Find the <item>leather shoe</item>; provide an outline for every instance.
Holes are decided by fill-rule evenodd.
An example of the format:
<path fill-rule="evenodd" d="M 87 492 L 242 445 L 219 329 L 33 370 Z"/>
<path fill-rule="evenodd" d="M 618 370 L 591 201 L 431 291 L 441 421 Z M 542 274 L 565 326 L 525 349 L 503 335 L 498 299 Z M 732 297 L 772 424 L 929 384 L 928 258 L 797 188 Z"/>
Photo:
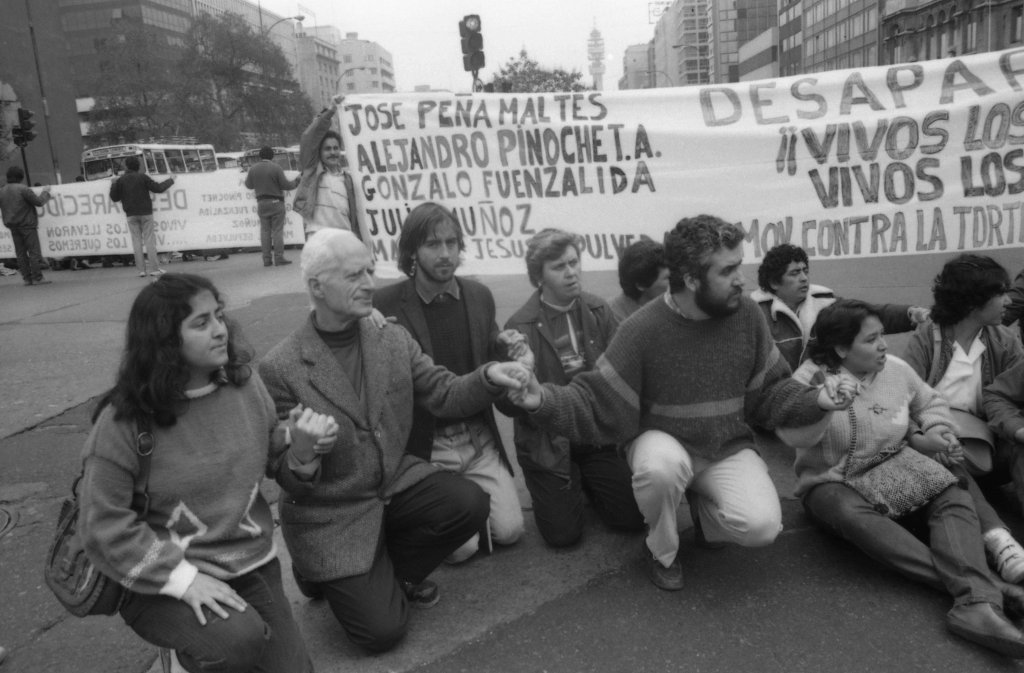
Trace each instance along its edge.
<path fill-rule="evenodd" d="M 667 568 L 655 558 L 647 546 L 646 541 L 642 541 L 642 554 L 650 578 L 653 584 L 660 589 L 667 591 L 677 591 L 683 589 L 683 574 L 681 564 L 677 556 Z"/>
<path fill-rule="evenodd" d="M 947 627 L 955 634 L 1007 656 L 1018 659 L 1024 658 L 1024 634 L 1007 619 L 999 606 L 985 602 L 956 606 L 947 613 Z"/>

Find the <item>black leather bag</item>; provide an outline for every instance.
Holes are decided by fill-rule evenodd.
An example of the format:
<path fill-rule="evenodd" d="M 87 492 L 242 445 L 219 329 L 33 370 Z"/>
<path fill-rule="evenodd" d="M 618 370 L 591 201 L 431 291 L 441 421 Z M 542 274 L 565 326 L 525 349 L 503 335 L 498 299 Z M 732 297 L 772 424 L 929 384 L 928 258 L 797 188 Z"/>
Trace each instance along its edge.
<path fill-rule="evenodd" d="M 80 617 L 92 615 L 112 615 L 118 612 L 128 593 L 119 583 L 101 573 L 87 556 L 78 534 L 78 522 L 80 510 L 77 489 L 84 473 L 84 465 L 83 472 L 73 482 L 70 495 L 62 504 L 54 538 L 46 557 L 44 571 L 45 582 L 58 600 L 71 614 Z M 154 443 L 148 419 L 139 422 L 136 449 L 139 456 L 143 505 L 141 514 L 144 518 L 149 507 L 148 488 L 149 470 Z"/>

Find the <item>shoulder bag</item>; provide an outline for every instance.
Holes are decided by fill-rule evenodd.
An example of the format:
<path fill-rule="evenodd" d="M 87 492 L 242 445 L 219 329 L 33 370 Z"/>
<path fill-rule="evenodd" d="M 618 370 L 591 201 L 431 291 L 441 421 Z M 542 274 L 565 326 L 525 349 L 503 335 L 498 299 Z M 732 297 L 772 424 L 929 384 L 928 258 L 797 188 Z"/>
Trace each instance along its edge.
<path fill-rule="evenodd" d="M 880 513 L 894 519 L 900 518 L 920 508 L 949 487 L 957 483 L 957 478 L 941 464 L 908 446 L 905 439 L 895 446 L 883 449 L 869 459 L 855 463 L 854 457 L 857 441 L 856 416 L 852 406 L 848 410 L 851 432 L 851 440 L 844 473 L 844 482 L 856 491 Z"/>
<path fill-rule="evenodd" d="M 77 492 L 78 485 L 84 475 L 84 464 L 82 471 L 72 484 L 71 493 L 63 502 L 58 520 L 54 539 L 48 550 L 44 571 L 45 582 L 61 604 L 73 615 L 80 617 L 92 615 L 113 615 L 121 608 L 128 592 L 117 582 L 101 573 L 87 556 L 78 534 L 78 523 L 80 508 Z M 154 442 L 149 418 L 143 415 L 138 422 L 136 444 L 141 474 L 142 517 L 146 516 L 149 506 L 148 483 Z"/>

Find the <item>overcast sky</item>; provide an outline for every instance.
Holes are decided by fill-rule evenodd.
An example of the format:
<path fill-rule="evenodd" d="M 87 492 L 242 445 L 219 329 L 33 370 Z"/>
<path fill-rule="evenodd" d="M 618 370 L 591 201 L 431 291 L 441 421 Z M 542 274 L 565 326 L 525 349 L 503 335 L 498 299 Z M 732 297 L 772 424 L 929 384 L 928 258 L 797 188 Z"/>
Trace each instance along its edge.
<path fill-rule="evenodd" d="M 379 43 L 393 55 L 397 89 L 408 92 L 420 84 L 459 92 L 469 90 L 471 76 L 462 69 L 458 22 L 466 14 L 480 14 L 487 66 L 480 75 L 485 82 L 523 48 L 543 67 L 581 71 L 587 84 L 592 81 L 588 70 L 587 41 L 594 27 L 602 33 L 607 57 L 604 84 L 605 90 L 615 90 L 622 73 L 622 57 L 626 46 L 650 41 L 655 27 L 649 21 L 649 0 L 260 0 L 263 8 L 283 16 L 306 14 L 305 25 L 333 25 L 345 33 L 357 31 L 359 38 Z"/>

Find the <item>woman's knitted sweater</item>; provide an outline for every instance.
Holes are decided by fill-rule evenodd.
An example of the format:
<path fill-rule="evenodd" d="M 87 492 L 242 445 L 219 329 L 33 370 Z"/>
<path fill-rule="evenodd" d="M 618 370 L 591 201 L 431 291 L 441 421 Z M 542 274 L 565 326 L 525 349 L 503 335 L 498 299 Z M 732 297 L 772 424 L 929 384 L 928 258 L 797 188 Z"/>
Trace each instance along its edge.
<path fill-rule="evenodd" d="M 85 472 L 80 488 L 80 532 L 88 555 L 102 572 L 134 592 L 181 597 L 199 571 L 222 580 L 239 577 L 276 557 L 270 508 L 259 491 L 272 442 L 284 442 L 283 432 L 274 432 L 278 424 L 274 404 L 256 372 L 243 386 L 224 385 L 205 396 L 190 400 L 173 427 L 152 427 L 154 442 L 148 489 L 150 504 L 145 520 L 132 508 L 133 488 L 141 476 L 134 423 L 114 420 L 113 407 L 104 408 L 86 441 L 83 453 Z"/>
<path fill-rule="evenodd" d="M 796 456 L 794 466 L 797 476 L 795 495 L 801 496 L 818 483 L 843 481 L 852 438 L 856 436 L 855 460 L 859 462 L 905 440 L 912 418 L 926 432 L 936 426 L 945 426 L 956 432 L 956 427 L 950 417 L 948 404 L 937 392 L 925 384 L 905 361 L 890 355 L 885 366 L 870 382 L 862 383 L 861 389 L 849 410 L 830 412 L 821 422 L 802 428 L 779 429 L 778 434 L 781 439 L 795 448 Z M 825 379 L 821 366 L 806 360 L 794 373 L 793 378 L 803 383 L 817 385 Z"/>

